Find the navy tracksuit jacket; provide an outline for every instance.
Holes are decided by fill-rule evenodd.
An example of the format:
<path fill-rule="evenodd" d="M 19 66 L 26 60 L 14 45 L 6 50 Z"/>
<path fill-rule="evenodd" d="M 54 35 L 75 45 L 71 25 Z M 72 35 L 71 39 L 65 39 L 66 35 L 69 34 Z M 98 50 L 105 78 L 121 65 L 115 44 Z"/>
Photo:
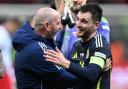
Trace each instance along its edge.
<path fill-rule="evenodd" d="M 52 39 L 46 39 L 40 36 L 35 33 L 33 28 L 30 26 L 29 22 L 25 22 L 23 26 L 19 29 L 17 31 L 14 35 L 13 37 L 13 41 L 12 41 L 14 49 L 16 50 L 15 61 L 15 70 L 17 85 L 18 89 L 63 89 L 68 86 L 76 82 L 78 78 L 68 72 L 61 68 L 60 68 L 54 64 L 46 61 L 44 57 L 43 57 L 45 49 L 50 49 L 54 50 L 55 46 Z"/>

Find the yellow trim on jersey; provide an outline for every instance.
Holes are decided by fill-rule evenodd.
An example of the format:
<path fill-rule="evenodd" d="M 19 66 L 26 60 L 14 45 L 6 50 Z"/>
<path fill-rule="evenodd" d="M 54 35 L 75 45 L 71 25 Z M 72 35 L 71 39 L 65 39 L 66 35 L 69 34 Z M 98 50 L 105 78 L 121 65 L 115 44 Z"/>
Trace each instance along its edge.
<path fill-rule="evenodd" d="M 73 57 L 71 58 L 75 58 L 73 59 L 78 58 L 77 53 L 74 53 Z"/>
<path fill-rule="evenodd" d="M 91 56 L 90 61 L 90 63 L 93 63 L 98 65 L 103 69 L 105 63 L 104 59 L 96 56 Z"/>
<path fill-rule="evenodd" d="M 79 63 L 81 67 L 84 67 L 84 61 L 82 60 L 80 60 Z"/>
<path fill-rule="evenodd" d="M 100 89 L 101 77 L 99 81 L 98 80 L 97 88 L 95 89 Z"/>

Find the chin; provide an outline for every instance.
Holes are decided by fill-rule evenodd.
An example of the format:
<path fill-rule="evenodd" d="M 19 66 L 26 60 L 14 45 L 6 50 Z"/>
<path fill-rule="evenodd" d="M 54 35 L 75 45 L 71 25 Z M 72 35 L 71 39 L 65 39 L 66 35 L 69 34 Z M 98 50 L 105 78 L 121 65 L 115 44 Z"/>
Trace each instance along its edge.
<path fill-rule="evenodd" d="M 80 8 L 79 6 L 72 6 L 71 9 L 71 11 L 76 12 L 78 12 Z"/>
<path fill-rule="evenodd" d="M 77 33 L 77 37 L 81 37 L 79 38 L 83 37 L 83 34 L 81 34 Z"/>

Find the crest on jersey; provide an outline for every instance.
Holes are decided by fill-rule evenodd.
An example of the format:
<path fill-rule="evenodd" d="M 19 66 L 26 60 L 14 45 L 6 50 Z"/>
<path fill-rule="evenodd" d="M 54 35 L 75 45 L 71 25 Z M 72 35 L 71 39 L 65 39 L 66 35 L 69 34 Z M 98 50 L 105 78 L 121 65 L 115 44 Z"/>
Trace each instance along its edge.
<path fill-rule="evenodd" d="M 80 53 L 80 58 L 82 58 L 86 55 L 84 53 Z"/>

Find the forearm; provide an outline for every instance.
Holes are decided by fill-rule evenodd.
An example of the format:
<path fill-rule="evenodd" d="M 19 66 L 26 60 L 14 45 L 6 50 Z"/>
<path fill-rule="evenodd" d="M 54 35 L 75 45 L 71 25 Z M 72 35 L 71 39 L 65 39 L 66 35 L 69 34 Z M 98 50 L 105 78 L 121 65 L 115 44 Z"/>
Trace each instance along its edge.
<path fill-rule="evenodd" d="M 69 71 L 77 76 L 79 76 L 77 77 L 83 80 L 87 80 L 86 79 L 92 82 L 96 80 L 98 77 L 98 75 L 99 77 L 102 71 L 102 68 L 99 66 L 95 64 L 89 64 L 89 66 L 85 67 L 84 68 L 72 63 L 70 63 L 70 65 L 68 69 Z"/>
<path fill-rule="evenodd" d="M 77 77 L 69 72 L 68 72 L 62 68 L 58 71 L 59 72 L 53 73 L 52 72 L 50 76 L 47 75 L 47 77 L 45 77 L 44 81 L 51 82 L 52 82 L 52 85 L 54 82 L 54 85 L 57 84 L 57 87 L 62 87 L 62 88 L 65 87 L 71 86 L 75 84 L 80 81 Z M 60 89 L 60 88 L 59 88 L 59 89 Z"/>
<path fill-rule="evenodd" d="M 102 73 L 102 77 L 100 81 L 100 89 L 110 89 L 110 81 L 111 73 L 111 69 L 109 68 L 110 69 Z"/>
<path fill-rule="evenodd" d="M 61 66 L 65 68 L 75 75 L 82 80 L 85 80 L 86 79 L 92 82 L 96 80 L 100 75 L 102 71 L 102 69 L 101 65 L 96 64 L 98 63 L 93 63 L 93 60 L 92 63 L 91 62 L 88 66 L 84 67 L 79 66 L 75 64 L 64 58 L 61 59 L 64 61 L 57 61 L 56 63 Z"/>

